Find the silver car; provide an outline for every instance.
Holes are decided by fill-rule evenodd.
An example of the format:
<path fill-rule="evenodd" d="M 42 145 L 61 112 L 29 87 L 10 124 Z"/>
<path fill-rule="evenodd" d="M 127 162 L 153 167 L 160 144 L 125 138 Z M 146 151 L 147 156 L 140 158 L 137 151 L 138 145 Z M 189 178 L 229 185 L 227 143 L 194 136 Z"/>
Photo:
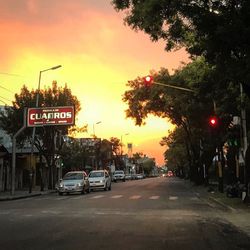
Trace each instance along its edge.
<path fill-rule="evenodd" d="M 94 170 L 89 173 L 89 177 L 90 189 L 104 189 L 105 191 L 110 190 L 111 190 L 111 178 L 108 172 L 109 171 L 103 170 Z"/>
<path fill-rule="evenodd" d="M 67 173 L 66 173 L 62 180 L 60 180 L 60 182 L 58 186 L 58 193 L 59 195 L 63 195 L 63 193 L 70 193 L 79 192 L 83 194 L 86 192 L 89 193 L 90 191 L 90 187 L 88 177 L 85 171 L 72 171 Z"/>
<path fill-rule="evenodd" d="M 116 182 L 120 180 L 124 182 L 125 182 L 125 175 L 124 171 L 120 170 L 116 170 L 115 172 L 114 170 L 113 177 L 114 182 Z"/>

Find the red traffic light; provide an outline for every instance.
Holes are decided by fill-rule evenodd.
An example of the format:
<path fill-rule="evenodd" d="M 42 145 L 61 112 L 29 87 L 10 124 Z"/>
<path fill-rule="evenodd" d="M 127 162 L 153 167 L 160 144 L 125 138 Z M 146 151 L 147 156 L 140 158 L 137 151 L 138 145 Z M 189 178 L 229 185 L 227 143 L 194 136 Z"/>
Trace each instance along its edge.
<path fill-rule="evenodd" d="M 209 119 L 209 123 L 212 127 L 216 127 L 218 124 L 218 118 L 216 117 L 210 117 Z"/>
<path fill-rule="evenodd" d="M 146 86 L 150 86 L 153 82 L 153 77 L 149 75 L 145 77 L 144 78 L 144 82 Z"/>

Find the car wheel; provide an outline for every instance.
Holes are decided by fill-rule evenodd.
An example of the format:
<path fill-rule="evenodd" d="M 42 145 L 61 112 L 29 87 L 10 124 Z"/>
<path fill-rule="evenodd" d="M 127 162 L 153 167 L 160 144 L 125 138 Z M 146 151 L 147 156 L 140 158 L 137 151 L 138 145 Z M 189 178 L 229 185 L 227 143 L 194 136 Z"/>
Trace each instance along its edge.
<path fill-rule="evenodd" d="M 84 185 L 82 192 L 81 190 L 81 194 L 83 194 L 84 196 L 85 192 L 85 187 Z"/>
<path fill-rule="evenodd" d="M 123 182 L 125 182 L 125 179 L 123 179 Z"/>
<path fill-rule="evenodd" d="M 63 194 L 63 192 L 58 192 L 58 193 L 61 197 Z"/>
<path fill-rule="evenodd" d="M 110 192 L 111 188 L 111 182 L 108 189 Z"/>

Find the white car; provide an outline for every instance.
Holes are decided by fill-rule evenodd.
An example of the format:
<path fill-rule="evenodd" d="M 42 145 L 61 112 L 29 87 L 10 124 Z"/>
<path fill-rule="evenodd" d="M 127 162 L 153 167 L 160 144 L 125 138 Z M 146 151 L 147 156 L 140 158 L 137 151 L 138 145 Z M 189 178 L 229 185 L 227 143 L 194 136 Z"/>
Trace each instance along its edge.
<path fill-rule="evenodd" d="M 115 172 L 114 170 L 113 177 L 113 181 L 116 182 L 120 180 L 123 180 L 121 181 L 125 182 L 125 175 L 124 171 L 120 170 L 116 170 Z"/>
<path fill-rule="evenodd" d="M 58 185 L 57 190 L 59 195 L 63 195 L 63 193 L 67 193 L 81 192 L 83 195 L 85 192 L 89 193 L 90 191 L 90 187 L 88 178 L 86 172 L 82 171 L 72 171 L 65 174 L 65 175 Z"/>
<path fill-rule="evenodd" d="M 89 178 L 90 188 L 91 190 L 96 189 L 104 189 L 105 191 L 110 190 L 111 190 L 111 178 L 108 172 L 109 171 L 103 170 L 94 170 L 90 172 L 89 175 L 88 180 Z"/>

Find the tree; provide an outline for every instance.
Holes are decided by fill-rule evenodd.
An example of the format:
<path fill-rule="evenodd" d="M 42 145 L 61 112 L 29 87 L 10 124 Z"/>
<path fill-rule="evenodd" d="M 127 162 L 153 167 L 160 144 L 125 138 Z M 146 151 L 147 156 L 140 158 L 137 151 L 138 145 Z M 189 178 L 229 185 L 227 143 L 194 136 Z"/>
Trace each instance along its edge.
<path fill-rule="evenodd" d="M 186 135 L 184 130 L 180 127 L 176 127 L 172 132 L 170 132 L 168 136 L 162 138 L 162 140 L 160 144 L 167 147 L 167 149 L 164 154 L 165 158 L 167 162 L 168 169 L 172 169 L 171 170 L 176 172 L 176 174 L 182 177 L 187 176 L 189 176 L 189 172 L 190 170 L 187 165 L 187 162 L 189 162 L 189 149 L 185 141 Z"/>
<path fill-rule="evenodd" d="M 166 50 L 178 49 L 184 46 L 191 56 L 194 57 L 203 55 L 207 61 L 217 66 L 218 72 L 223 72 L 224 75 L 235 83 L 241 82 L 247 84 L 250 80 L 249 68 L 250 54 L 250 33 L 249 35 L 250 21 L 249 15 L 250 9 L 250 2 L 246 0 L 227 0 L 221 1 L 217 0 L 213 1 L 209 0 L 189 0 L 181 1 L 175 0 L 171 1 L 165 0 L 149 0 L 141 1 L 119 0 L 113 0 L 112 4 L 117 11 L 126 11 L 125 23 L 135 30 L 141 30 L 148 34 L 153 42 L 162 39 L 166 41 Z"/>
<path fill-rule="evenodd" d="M 120 169 L 124 169 L 125 165 L 125 164 L 122 158 L 120 153 L 121 151 L 120 152 L 121 147 L 121 143 L 120 139 L 119 139 L 116 137 L 111 137 L 110 140 L 112 146 L 113 158 L 114 163 L 116 168 Z"/>
<path fill-rule="evenodd" d="M 155 161 L 151 158 L 147 158 L 143 160 L 142 165 L 143 170 L 144 174 L 146 174 L 148 176 L 150 175 L 152 171 L 155 166 Z"/>
<path fill-rule="evenodd" d="M 144 87 L 143 78 L 137 77 L 134 81 L 129 81 L 127 85 L 130 89 L 125 92 L 122 100 L 128 104 L 128 108 L 126 112 L 127 117 L 134 119 L 136 125 L 143 125 L 149 113 L 159 117 L 168 118 L 176 126 L 184 131 L 183 136 L 189 164 L 191 181 L 200 182 L 200 175 L 199 171 L 200 167 L 200 141 L 210 141 L 211 135 L 209 134 L 208 119 L 214 112 L 224 120 L 222 129 L 220 136 L 212 137 L 212 140 L 219 140 L 221 145 L 225 139 L 226 128 L 230 121 L 231 117 L 239 112 L 238 98 L 239 92 L 236 86 L 229 84 L 227 85 L 222 79 L 220 86 L 224 86 L 223 90 L 217 85 L 218 81 L 215 81 L 217 73 L 212 66 L 205 61 L 203 57 L 198 59 L 177 70 L 171 77 L 166 69 L 162 69 L 158 72 L 151 72 L 154 76 L 155 82 L 165 83 L 170 85 L 181 86 L 194 90 L 194 93 L 186 92 L 155 84 L 150 87 Z M 214 145 L 214 152 L 216 145 L 212 141 L 207 144 Z M 230 118 L 228 121 L 226 118 Z"/>
<path fill-rule="evenodd" d="M 80 111 L 80 103 L 77 98 L 77 97 L 72 94 L 70 89 L 66 85 L 63 87 L 58 87 L 57 82 L 52 82 L 52 87 L 48 87 L 38 92 L 34 90 L 29 91 L 27 87 L 24 85 L 21 90 L 20 94 L 15 94 L 15 99 L 12 103 L 13 106 L 9 107 L 6 107 L 6 113 L 2 112 L 0 115 L 0 125 L 9 135 L 13 136 L 19 129 L 23 124 L 23 118 L 24 108 L 29 107 L 35 107 L 36 99 L 37 94 L 39 94 L 39 106 L 49 107 L 64 106 L 75 106 L 75 115 Z M 54 157 L 57 152 L 55 145 L 56 138 L 61 142 L 60 145 L 57 145 L 57 150 L 60 150 L 63 142 L 61 139 L 63 135 L 67 135 L 69 130 L 69 126 L 45 126 L 36 128 L 36 134 L 34 143 L 39 152 L 40 156 L 43 156 L 46 160 L 46 162 L 49 167 L 50 175 L 49 184 L 49 188 L 53 187 L 55 183 L 54 176 L 56 158 Z M 27 141 L 31 141 L 32 137 L 32 128 L 27 128 L 21 136 L 17 138 L 18 143 L 21 145 Z"/>

